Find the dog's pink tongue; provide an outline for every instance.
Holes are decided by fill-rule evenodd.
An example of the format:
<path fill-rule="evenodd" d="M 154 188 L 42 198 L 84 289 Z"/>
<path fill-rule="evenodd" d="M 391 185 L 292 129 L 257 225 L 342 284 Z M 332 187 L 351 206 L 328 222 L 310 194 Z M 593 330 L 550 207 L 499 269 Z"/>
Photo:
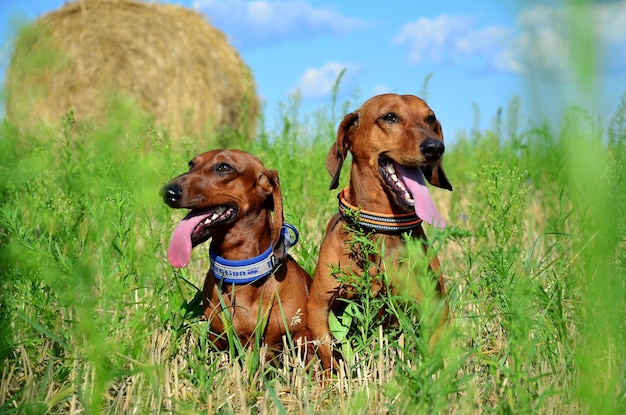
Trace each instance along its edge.
<path fill-rule="evenodd" d="M 188 263 L 191 255 L 192 245 L 191 235 L 196 226 L 203 220 L 205 219 L 207 215 L 199 215 L 193 216 L 187 215 L 179 224 L 173 232 L 168 250 L 168 259 L 171 265 L 178 268 L 184 268 Z"/>
<path fill-rule="evenodd" d="M 425 183 L 424 177 L 420 168 L 410 169 L 404 167 L 394 162 L 394 166 L 398 175 L 403 182 L 414 199 L 414 208 L 417 216 L 426 222 L 434 226 L 441 228 L 445 228 L 445 221 L 436 208 Z"/>

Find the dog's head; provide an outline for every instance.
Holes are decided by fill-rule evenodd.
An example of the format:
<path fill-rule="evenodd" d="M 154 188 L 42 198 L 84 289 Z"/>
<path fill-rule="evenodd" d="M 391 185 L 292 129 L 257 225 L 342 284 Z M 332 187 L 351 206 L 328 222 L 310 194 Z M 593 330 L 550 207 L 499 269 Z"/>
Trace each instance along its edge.
<path fill-rule="evenodd" d="M 327 169 L 332 177 L 330 189 L 337 189 L 342 166 L 348 152 L 352 153 L 352 157 L 369 161 L 372 168 L 377 169 L 381 158 L 387 157 L 403 165 L 420 167 L 430 184 L 444 189 L 453 190 L 442 167 L 442 157 L 445 150 L 442 129 L 434 113 L 422 99 L 411 95 L 382 94 L 374 97 L 365 102 L 357 111 L 345 115 L 338 129 L 336 142 L 332 146 L 326 161 Z"/>
<path fill-rule="evenodd" d="M 277 171 L 266 169 L 260 160 L 247 152 L 235 150 L 214 150 L 194 157 L 189 163 L 189 171 L 175 178 L 162 188 L 160 193 L 165 203 L 172 208 L 185 208 L 190 210 L 174 231 L 168 252 L 170 263 L 176 267 L 184 267 L 188 263 L 193 247 L 206 241 L 216 232 L 222 232 L 233 226 L 236 222 L 256 217 L 253 213 L 265 210 L 274 212 L 272 223 L 272 240 L 278 256 L 282 257 L 284 249 L 279 243 L 283 219 L 282 198 Z"/>
<path fill-rule="evenodd" d="M 372 179 L 377 178 L 379 182 L 396 201 L 399 206 L 407 210 L 413 206 L 411 195 L 407 195 L 408 180 L 396 180 L 400 176 L 412 172 L 412 180 L 420 181 L 422 174 L 431 185 L 449 190 L 453 189 L 443 169 L 442 160 L 444 149 L 442 128 L 433 111 L 422 99 L 412 95 L 383 94 L 374 97 L 365 102 L 357 111 L 347 114 L 339 125 L 336 142 L 332 146 L 326 161 L 327 169 L 332 177 L 330 189 L 338 187 L 342 165 L 350 151 L 353 158 L 353 168 Z"/>

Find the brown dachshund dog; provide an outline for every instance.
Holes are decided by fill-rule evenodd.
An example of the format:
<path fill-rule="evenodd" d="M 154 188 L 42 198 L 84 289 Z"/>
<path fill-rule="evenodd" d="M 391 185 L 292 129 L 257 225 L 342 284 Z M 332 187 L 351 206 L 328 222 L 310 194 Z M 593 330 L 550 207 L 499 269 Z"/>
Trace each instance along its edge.
<path fill-rule="evenodd" d="M 369 270 L 363 270 L 359 260 L 349 248 L 350 233 L 345 226 L 359 227 L 373 234 L 378 246 L 385 248 L 384 257 L 394 258 L 401 254 L 403 233 L 426 241 L 421 220 L 439 227 L 444 227 L 445 223 L 435 207 L 425 183 L 424 176 L 433 186 L 453 190 L 441 166 L 444 149 L 442 129 L 433 112 L 422 99 L 411 95 L 384 94 L 369 99 L 356 111 L 345 116 L 338 129 L 337 138 L 326 159 L 327 168 L 332 178 L 330 189 L 338 187 L 341 168 L 349 151 L 352 155 L 349 186 L 339 194 L 339 212 L 330 220 L 322 243 L 308 303 L 308 326 L 313 339 L 319 342 L 318 354 L 325 372 L 337 366 L 333 356 L 328 319 L 330 310 L 339 311 L 343 302 L 338 299 L 353 297 L 352 291 L 333 276 L 333 267 L 358 275 L 371 275 Z M 437 293 L 443 297 L 446 290 L 442 276 L 438 274 Z M 435 256 L 429 266 L 437 276 L 440 264 Z M 446 321 L 448 310 L 444 304 L 441 322 Z M 388 273 L 390 284 L 394 285 L 394 277 Z M 382 264 L 382 258 L 374 258 L 374 263 Z M 414 291 L 413 296 L 419 301 L 420 294 Z"/>
<path fill-rule="evenodd" d="M 277 172 L 266 169 L 260 160 L 247 152 L 232 150 L 214 150 L 196 156 L 189 164 L 191 170 L 175 178 L 160 191 L 164 202 L 173 208 L 185 208 L 189 210 L 172 235 L 168 251 L 168 261 L 175 267 L 185 267 L 190 259 L 192 248 L 211 238 L 210 248 L 211 266 L 204 282 L 202 308 L 211 328 L 210 338 L 219 350 L 228 349 L 228 340 L 225 332 L 230 324 L 243 345 L 252 346 L 259 329 L 264 343 L 273 352 L 282 348 L 283 338 L 288 331 L 295 342 L 300 341 L 304 345 L 310 338 L 306 324 L 307 314 L 306 306 L 311 280 L 310 275 L 286 252 L 297 240 L 297 233 L 292 226 L 283 222 L 282 198 Z"/>

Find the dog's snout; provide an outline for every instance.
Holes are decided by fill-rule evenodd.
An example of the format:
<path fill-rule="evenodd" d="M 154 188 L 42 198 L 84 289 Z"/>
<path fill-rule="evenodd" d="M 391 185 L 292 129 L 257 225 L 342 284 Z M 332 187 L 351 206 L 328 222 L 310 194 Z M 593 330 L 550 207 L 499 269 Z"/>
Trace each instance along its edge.
<path fill-rule="evenodd" d="M 430 161 L 434 161 L 440 159 L 443 155 L 445 148 L 444 144 L 440 140 L 429 139 L 421 142 L 420 148 L 426 159 Z"/>
<path fill-rule="evenodd" d="M 160 193 L 165 203 L 169 206 L 174 208 L 179 206 L 183 196 L 183 190 L 180 185 L 175 184 L 171 184 L 162 188 Z"/>

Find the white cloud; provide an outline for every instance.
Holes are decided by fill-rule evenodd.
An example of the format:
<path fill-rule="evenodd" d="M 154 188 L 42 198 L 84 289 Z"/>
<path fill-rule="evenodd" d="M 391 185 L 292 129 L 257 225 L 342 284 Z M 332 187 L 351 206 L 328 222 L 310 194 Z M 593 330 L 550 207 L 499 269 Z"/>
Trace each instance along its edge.
<path fill-rule="evenodd" d="M 616 66 L 626 69 L 624 55 L 626 48 L 626 1 L 597 4 L 587 7 L 554 8 L 542 6 L 537 6 L 522 12 L 518 17 L 520 32 L 513 45 L 526 71 L 537 71 L 560 76 L 566 75 L 571 71 L 572 53 L 578 48 L 595 51 L 604 55 L 597 58 L 605 58 L 608 66 Z"/>
<path fill-rule="evenodd" d="M 452 48 L 455 40 L 468 31 L 471 25 L 471 18 L 464 16 L 452 16 L 445 14 L 437 17 L 435 19 L 421 18 L 414 22 L 408 23 L 401 28 L 399 34 L 392 40 L 396 44 L 406 44 L 409 50 L 408 55 L 410 60 L 414 63 L 419 63 L 425 59 L 429 59 L 438 62 L 449 57 L 448 54 Z"/>
<path fill-rule="evenodd" d="M 474 19 L 469 16 L 454 16 L 443 14 L 433 19 L 421 18 L 414 22 L 408 23 L 403 26 L 398 35 L 392 40 L 396 44 L 402 44 L 408 46 L 408 57 L 414 63 L 419 63 L 427 59 L 438 63 L 445 62 L 454 62 L 468 56 L 477 55 L 490 56 L 494 54 L 500 44 L 508 35 L 509 30 L 505 28 L 496 26 L 489 26 L 482 28 L 474 29 Z"/>
<path fill-rule="evenodd" d="M 463 55 L 482 54 L 488 56 L 492 56 L 506 40 L 510 35 L 510 29 L 498 26 L 489 26 L 479 29 L 470 31 L 464 36 L 460 36 L 454 39 L 454 45 L 453 52 L 459 55 Z"/>
<path fill-rule="evenodd" d="M 361 28 L 368 27 L 368 23 L 361 19 L 345 16 L 328 7 L 315 7 L 303 0 L 271 1 L 214 0 L 196 0 L 193 7 L 208 16 L 209 21 L 229 35 L 237 46 L 244 47 L 252 47 L 264 44 L 290 40 L 299 40 L 319 36 L 340 36 Z"/>
<path fill-rule="evenodd" d="M 601 29 L 599 34 L 602 39 L 609 42 L 623 43 L 626 36 L 626 1 L 622 1 L 615 3 L 609 3 L 596 5 L 594 9 L 594 18 L 596 26 Z"/>
<path fill-rule="evenodd" d="M 330 61 L 318 68 L 307 68 L 299 79 L 297 86 L 293 89 L 300 91 L 304 99 L 312 99 L 323 98 L 331 95 L 333 86 L 342 70 L 346 69 L 346 73 L 341 81 L 344 85 L 347 77 L 360 69 L 356 65 Z"/>
<path fill-rule="evenodd" d="M 484 69 L 507 72 L 546 74 L 559 77 L 567 76 L 571 70 L 571 52 L 577 48 L 595 47 L 604 54 L 608 67 L 626 69 L 626 1 L 595 4 L 587 8 L 563 8 L 536 6 L 521 12 L 517 17 L 517 27 L 493 26 L 478 26 L 475 20 L 469 16 L 453 16 L 444 14 L 431 19 L 423 18 L 404 25 L 393 40 L 395 44 L 406 46 L 408 59 L 415 64 L 426 60 L 437 63 L 457 63 L 461 61 L 468 61 Z M 573 46 L 575 39 L 584 40 L 580 33 L 588 33 L 592 42 Z"/>

